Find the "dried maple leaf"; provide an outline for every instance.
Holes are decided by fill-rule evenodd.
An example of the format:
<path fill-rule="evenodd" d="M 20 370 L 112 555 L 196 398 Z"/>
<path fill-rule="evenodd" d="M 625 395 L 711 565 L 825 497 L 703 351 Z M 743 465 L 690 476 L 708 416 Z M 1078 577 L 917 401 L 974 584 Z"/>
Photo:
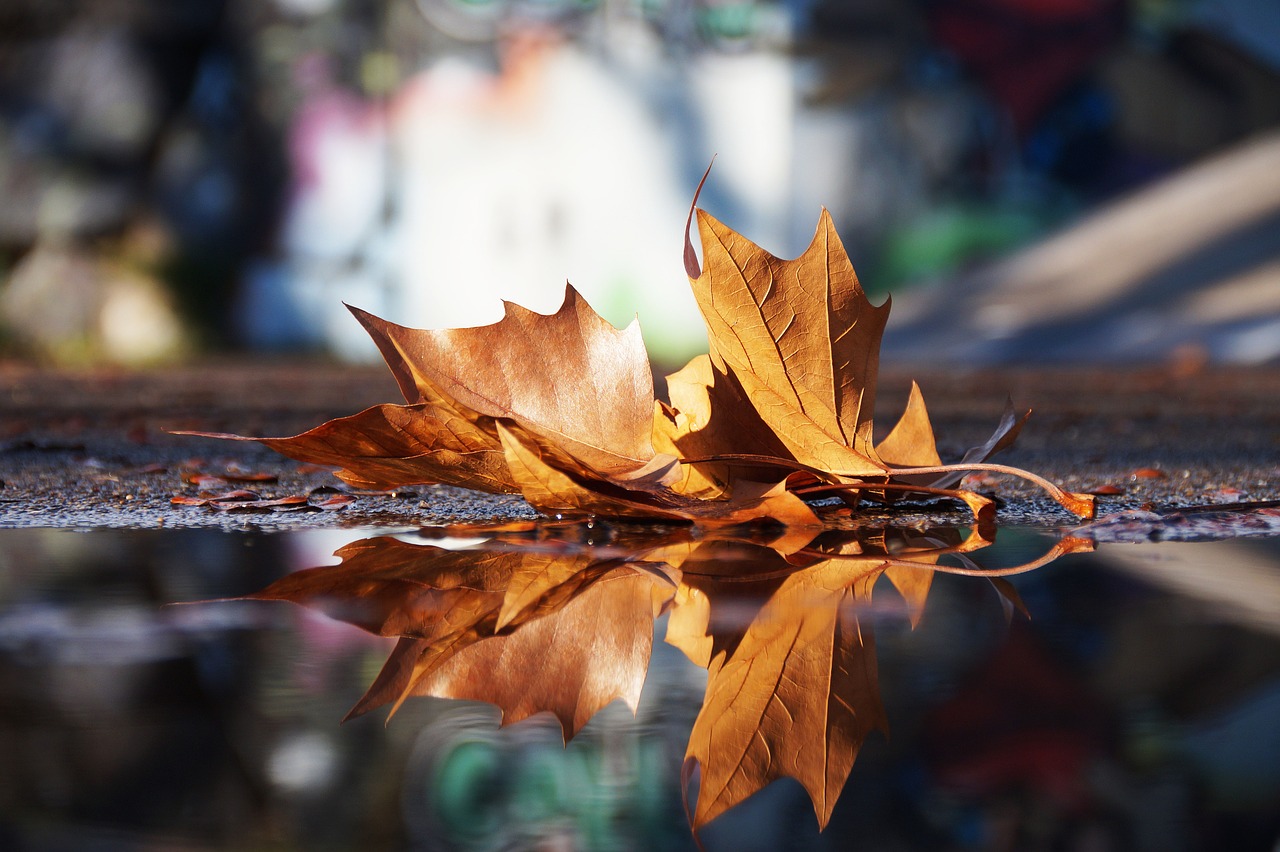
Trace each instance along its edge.
<path fill-rule="evenodd" d="M 704 253 L 704 269 L 688 268 L 692 288 L 708 329 L 711 362 L 718 372 L 731 371 L 760 419 L 798 462 L 854 475 L 884 474 L 885 466 L 876 459 L 871 432 L 880 339 L 888 316 L 889 303 L 874 308 L 865 297 L 828 213 L 824 210 L 810 248 L 794 260 L 782 260 L 760 248 L 701 210 L 695 211 Z"/>
<path fill-rule="evenodd" d="M 907 408 L 896 426 L 879 445 L 874 444 L 872 420 L 880 345 L 891 302 L 876 307 L 867 299 L 828 212 L 823 209 L 812 244 L 795 260 L 779 259 L 696 207 L 696 193 L 685 235 L 685 268 L 708 330 L 710 352 L 669 378 L 673 404 L 655 415 L 656 444 L 675 450 L 697 470 L 684 473 L 678 487 L 694 494 L 730 491 L 735 477 L 747 477 L 744 466 L 769 466 L 807 472 L 829 491 L 887 496 L 905 490 L 936 492 L 956 483 L 965 470 L 993 470 L 1031 478 L 1074 513 L 1092 517 L 1094 504 L 1091 495 L 1070 494 L 1023 470 L 987 464 L 985 460 L 1011 444 L 1025 420 L 1008 411 L 990 440 L 968 452 L 959 465 L 942 466 L 923 397 L 914 383 Z M 695 215 L 704 257 L 700 266 L 689 236 Z M 948 492 L 974 505 L 973 499 L 962 492 Z"/>
<path fill-rule="evenodd" d="M 650 439 L 653 399 L 652 373 L 637 322 L 620 331 L 598 315 L 572 287 L 567 287 L 564 303 L 554 315 L 541 315 L 508 301 L 501 321 L 483 327 L 436 330 L 407 329 L 356 309 L 351 309 L 380 349 L 409 403 L 454 403 L 461 415 L 492 437 L 490 423 L 504 417 L 545 438 L 588 467 L 604 475 L 627 479 L 650 475 L 672 465 L 673 459 L 656 457 Z"/>
<path fill-rule="evenodd" d="M 801 498 L 834 492 L 852 504 L 863 495 L 888 500 L 905 491 L 955 497 L 971 505 L 981 525 L 993 521 L 992 502 L 970 492 L 949 490 L 963 471 L 983 469 L 1033 478 L 1076 514 L 1092 516 L 1092 496 L 1069 494 L 1022 470 L 987 464 L 984 460 L 1010 444 L 1025 420 L 1008 411 L 990 440 L 966 454 L 960 465 L 941 465 L 923 397 L 915 386 L 900 422 L 877 446 L 872 421 L 880 343 L 890 307 L 868 302 L 828 213 L 823 210 L 813 242 L 799 258 L 782 261 L 695 207 L 686 226 L 685 261 L 691 284 L 707 324 L 710 352 L 669 378 L 671 405 L 655 402 L 650 367 L 637 323 L 619 331 L 594 312 L 571 285 L 558 312 L 545 316 L 508 302 L 500 322 L 473 328 L 426 330 L 405 328 L 352 307 L 351 311 L 375 341 L 405 396 L 405 405 L 380 405 L 288 438 L 215 437 L 257 440 L 294 459 L 337 467 L 340 479 L 374 491 L 426 483 L 443 483 L 522 496 L 546 514 L 640 517 L 722 525 L 764 518 L 805 528 L 821 524 Z M 706 265 L 700 268 L 688 234 L 695 211 Z"/>
<path fill-rule="evenodd" d="M 472 329 L 412 330 L 351 309 L 376 342 L 406 398 L 406 405 L 383 404 L 288 438 L 249 438 L 226 434 L 184 433 L 259 442 L 303 462 L 337 466 L 339 479 L 362 488 L 385 489 L 425 483 L 445 483 L 498 493 L 520 493 L 538 510 L 551 514 L 625 516 L 731 525 L 765 517 L 789 525 L 818 527 L 821 523 L 800 498 L 783 488 L 751 486 L 735 494 L 693 495 L 669 487 L 682 476 L 682 466 L 673 455 L 654 451 L 652 373 L 636 323 L 620 331 L 598 316 L 570 285 L 561 309 L 546 316 L 509 303 L 500 322 Z"/>
<path fill-rule="evenodd" d="M 653 400 L 652 374 L 636 323 L 621 332 L 598 316 L 572 287 L 567 287 L 564 305 L 553 315 L 541 315 L 508 302 L 502 320 L 483 327 L 437 330 L 408 329 L 351 308 L 378 346 L 409 404 L 378 406 L 291 438 L 252 438 L 298 460 L 341 466 L 340 477 L 352 483 L 388 487 L 442 481 L 493 491 L 519 490 L 508 469 L 497 423 L 505 418 L 550 441 L 585 469 L 604 479 L 659 481 L 676 466 L 674 458 L 654 454 L 650 437 Z"/>

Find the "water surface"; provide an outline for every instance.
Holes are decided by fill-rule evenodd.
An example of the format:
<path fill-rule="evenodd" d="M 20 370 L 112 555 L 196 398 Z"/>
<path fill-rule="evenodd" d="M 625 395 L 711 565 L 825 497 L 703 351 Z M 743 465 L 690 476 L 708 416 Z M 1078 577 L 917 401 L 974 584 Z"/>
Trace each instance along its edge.
<path fill-rule="evenodd" d="M 992 543 L 966 529 L 864 530 L 812 541 L 755 533 L 715 537 L 675 530 L 554 526 L 538 530 L 444 538 L 380 532 L 0 531 L 0 847 L 19 849 L 693 849 L 689 812 L 707 849 L 1274 849 L 1280 830 L 1280 539 L 1102 545 L 1094 552 L 1039 530 L 1001 529 Z M 170 605 L 264 591 L 279 600 Z"/>

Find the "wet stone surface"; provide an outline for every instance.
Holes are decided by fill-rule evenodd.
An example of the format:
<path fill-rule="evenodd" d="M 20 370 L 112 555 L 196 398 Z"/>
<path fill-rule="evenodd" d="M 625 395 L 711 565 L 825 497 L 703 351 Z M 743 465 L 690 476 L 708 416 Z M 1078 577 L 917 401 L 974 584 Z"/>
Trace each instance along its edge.
<path fill-rule="evenodd" d="M 221 431 L 264 436 L 294 435 L 329 419 L 399 398 L 393 381 L 383 367 L 231 363 L 139 373 L 110 371 L 66 372 L 0 364 L 0 527 L 186 527 L 223 528 L 402 527 L 534 517 L 523 500 L 434 485 L 375 495 L 349 492 L 328 470 L 297 463 L 252 443 L 220 441 L 169 434 L 171 430 Z M 1190 506 L 1280 501 L 1280 367 L 1249 369 L 1207 369 L 1184 376 L 1168 369 L 982 370 L 958 372 L 895 368 L 881 377 L 876 420 L 886 430 L 902 408 L 911 379 L 919 380 L 932 415 L 943 460 L 955 460 L 992 430 L 1008 398 L 1035 413 L 1014 447 L 995 460 L 1042 474 L 1069 490 L 1099 493 L 1099 516 L 1130 510 L 1160 514 Z M 1032 486 L 1013 479 L 976 474 L 965 484 L 1000 499 L 999 523 L 1052 527 L 1073 527 L 1077 521 Z M 850 513 L 832 508 L 833 524 L 965 522 L 963 506 L 910 503 Z M 276 506 L 173 505 L 173 499 L 241 491 L 238 504 L 294 498 Z"/>

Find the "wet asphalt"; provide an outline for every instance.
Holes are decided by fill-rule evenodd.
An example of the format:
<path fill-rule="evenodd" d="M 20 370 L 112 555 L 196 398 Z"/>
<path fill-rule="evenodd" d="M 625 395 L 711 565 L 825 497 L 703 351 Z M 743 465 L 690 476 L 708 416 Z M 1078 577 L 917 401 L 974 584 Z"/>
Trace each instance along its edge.
<path fill-rule="evenodd" d="M 226 362 L 149 371 L 44 369 L 0 363 L 0 527 L 293 529 L 370 527 L 407 529 L 453 523 L 480 523 L 537 517 L 524 500 L 439 485 L 378 494 L 349 493 L 329 471 L 294 462 L 253 443 L 221 441 L 169 434 L 175 429 L 287 436 L 377 403 L 399 401 L 395 384 L 384 368 L 302 363 Z M 955 460 L 990 433 L 1008 400 L 1034 414 L 1015 446 L 995 460 L 1035 471 L 1069 490 L 1099 493 L 1099 515 L 1131 510 L 1165 512 L 1192 506 L 1280 500 L 1280 367 L 1220 368 L 1181 365 L 1134 368 L 975 369 L 887 367 L 881 375 L 876 422 L 886 429 L 900 410 L 913 377 L 923 388 L 944 460 Z M 1077 521 L 1030 485 L 1006 478 L 982 476 L 969 486 L 999 498 L 999 524 L 1067 528 Z M 966 510 L 943 503 L 906 503 L 840 517 L 838 523 L 966 523 Z M 173 498 L 222 493 L 235 489 L 251 490 L 261 499 L 307 496 L 308 506 L 228 511 L 173 503 Z"/>

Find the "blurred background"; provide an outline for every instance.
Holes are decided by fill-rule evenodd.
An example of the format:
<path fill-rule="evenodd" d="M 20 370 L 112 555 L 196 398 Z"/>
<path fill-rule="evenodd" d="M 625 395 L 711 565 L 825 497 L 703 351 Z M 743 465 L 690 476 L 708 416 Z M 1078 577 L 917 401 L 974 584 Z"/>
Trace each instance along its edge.
<path fill-rule="evenodd" d="M 1265 363 L 1280 357 L 1280 7 L 1272 0 L 224 0 L 154 3 L 135 0 L 5 0 L 0 22 L 0 358 L 72 363 L 152 363 L 230 351 L 324 354 L 351 361 L 377 358 L 343 301 L 414 327 L 443 327 L 496 321 L 503 297 L 548 313 L 558 306 L 568 278 L 608 320 L 623 326 L 638 314 L 654 360 L 673 367 L 706 345 L 681 264 L 681 230 L 697 178 L 718 157 L 700 205 L 778 256 L 796 256 L 810 240 L 821 206 L 829 207 L 868 292 L 895 297 L 887 357 L 985 363 L 1070 360 Z"/>

